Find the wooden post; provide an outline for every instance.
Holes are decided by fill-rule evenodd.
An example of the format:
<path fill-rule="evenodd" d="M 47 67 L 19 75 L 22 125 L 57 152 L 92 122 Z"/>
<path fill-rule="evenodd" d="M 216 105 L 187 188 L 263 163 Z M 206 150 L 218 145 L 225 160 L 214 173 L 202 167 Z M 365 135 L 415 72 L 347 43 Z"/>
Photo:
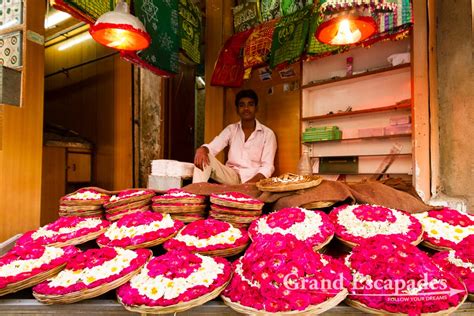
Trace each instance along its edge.
<path fill-rule="evenodd" d="M 430 149 L 430 115 L 429 110 L 430 102 L 429 83 L 428 44 L 428 29 L 427 0 L 413 1 L 414 26 L 413 30 L 412 77 L 413 78 L 412 93 L 413 99 L 412 118 L 414 126 L 414 134 L 412 139 L 412 143 L 414 159 L 413 165 L 414 179 L 414 186 L 421 198 L 426 201 L 430 198 L 430 178 L 431 174 Z"/>

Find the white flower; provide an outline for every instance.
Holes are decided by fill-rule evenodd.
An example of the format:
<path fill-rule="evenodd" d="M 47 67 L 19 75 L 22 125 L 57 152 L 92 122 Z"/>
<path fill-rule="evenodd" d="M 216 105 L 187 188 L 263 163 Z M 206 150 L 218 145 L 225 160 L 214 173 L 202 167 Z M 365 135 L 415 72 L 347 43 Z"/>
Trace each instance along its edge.
<path fill-rule="evenodd" d="M 233 245 L 236 241 L 242 237 L 242 233 L 240 229 L 231 226 L 227 230 L 216 235 L 212 236 L 207 239 L 201 239 L 195 236 L 189 235 L 185 235 L 180 233 L 174 238 L 177 240 L 183 242 L 188 246 L 196 246 L 200 248 L 208 246 L 226 244 Z"/>
<path fill-rule="evenodd" d="M 91 229 L 97 227 L 102 223 L 101 219 L 95 218 L 86 218 L 78 223 L 75 227 L 63 227 L 56 231 L 50 230 L 45 226 L 41 227 L 30 236 L 33 240 L 43 237 L 49 238 L 57 235 L 66 234 L 72 233 L 85 228 Z"/>
<path fill-rule="evenodd" d="M 105 236 L 112 240 L 117 239 L 121 239 L 127 237 L 131 237 L 137 235 L 143 235 L 146 233 L 156 231 L 162 229 L 170 228 L 174 226 L 174 222 L 169 214 L 163 214 L 163 217 L 161 221 L 154 221 L 148 224 L 141 225 L 128 227 L 124 226 L 118 228 L 117 222 L 115 222 L 109 227 L 105 233 Z"/>
<path fill-rule="evenodd" d="M 55 259 L 59 258 L 64 255 L 64 250 L 60 248 L 50 247 L 46 247 L 43 253 L 39 258 L 35 259 L 19 260 L 15 260 L 9 263 L 0 266 L 0 277 L 16 276 L 22 273 L 32 271 L 33 269 L 40 268 L 44 264 L 50 263 Z"/>
<path fill-rule="evenodd" d="M 428 234 L 429 237 L 439 240 L 441 238 L 445 239 L 457 244 L 469 235 L 474 234 L 474 226 L 465 227 L 458 225 L 451 225 L 439 219 L 429 216 L 428 212 L 423 212 L 425 213 L 412 214 L 422 223 L 424 231 Z"/>

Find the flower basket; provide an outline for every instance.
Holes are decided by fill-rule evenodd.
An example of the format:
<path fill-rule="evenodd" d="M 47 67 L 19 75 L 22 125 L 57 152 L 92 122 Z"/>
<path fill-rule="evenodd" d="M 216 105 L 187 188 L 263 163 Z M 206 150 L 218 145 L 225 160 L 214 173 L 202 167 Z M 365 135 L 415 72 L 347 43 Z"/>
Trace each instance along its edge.
<path fill-rule="evenodd" d="M 69 258 L 77 252 L 77 249 L 73 247 L 58 248 L 54 247 L 46 247 L 36 244 L 16 246 L 0 258 L 0 271 L 8 266 L 16 265 L 14 270 L 18 274 L 0 277 L 0 296 L 19 291 L 23 289 L 31 287 L 59 273 L 65 266 Z"/>
<path fill-rule="evenodd" d="M 176 203 L 174 204 L 152 204 L 152 207 L 153 211 L 161 213 L 167 213 L 171 214 L 176 213 L 184 213 L 189 212 L 191 213 L 204 212 L 206 208 L 206 204 L 188 204 Z"/>
<path fill-rule="evenodd" d="M 350 284 L 352 277 L 348 268 L 339 261 L 325 255 L 314 252 L 308 244 L 297 239 L 291 235 L 283 235 L 278 233 L 259 238 L 251 244 L 243 256 L 233 263 L 234 276 L 229 285 L 221 295 L 227 305 L 239 312 L 252 315 L 309 315 L 323 312 L 341 302 L 347 295 L 347 288 Z"/>
<path fill-rule="evenodd" d="M 198 220 L 202 220 L 206 218 L 206 217 L 205 213 L 174 213 L 170 216 L 175 220 L 181 221 L 185 223 L 191 223 Z"/>
<path fill-rule="evenodd" d="M 305 242 L 316 251 L 328 244 L 333 237 L 335 229 L 329 218 L 324 212 L 308 210 L 303 208 L 285 208 L 264 216 L 255 221 L 250 225 L 249 234 L 252 240 L 265 237 L 272 234 L 277 233 L 284 235 L 288 234 L 293 236 L 298 240 Z"/>
<path fill-rule="evenodd" d="M 435 254 L 432 258 L 438 266 L 439 266 L 444 270 L 460 278 L 466 286 L 469 300 L 473 300 L 474 296 L 474 255 L 473 251 L 474 247 L 474 235 L 470 235 L 462 241 L 451 250 L 447 251 L 443 251 Z"/>
<path fill-rule="evenodd" d="M 211 210 L 209 213 L 209 217 L 218 220 L 223 221 L 229 223 L 237 223 L 246 224 L 248 225 L 259 218 L 259 216 L 236 215 L 225 214 L 216 212 Z"/>
<path fill-rule="evenodd" d="M 109 214 L 114 214 L 122 212 L 127 210 L 140 208 L 148 206 L 151 204 L 150 199 L 143 199 L 145 200 L 140 200 L 138 201 L 120 205 L 113 207 L 107 208 L 106 211 Z"/>
<path fill-rule="evenodd" d="M 424 229 L 423 240 L 423 245 L 429 248 L 439 251 L 452 249 L 465 238 L 471 235 L 474 235 L 474 216 L 460 212 L 456 210 L 447 208 L 444 208 L 440 210 L 431 210 L 427 212 L 419 213 L 413 215 L 422 223 Z"/>
<path fill-rule="evenodd" d="M 215 204 L 211 204 L 211 210 L 212 210 L 214 214 L 225 214 L 232 215 L 255 216 L 259 216 L 262 214 L 262 210 L 249 210 L 234 208 L 225 207 L 220 205 Z"/>
<path fill-rule="evenodd" d="M 315 305 L 310 305 L 305 309 L 301 311 L 297 311 L 277 312 L 273 313 L 265 311 L 258 310 L 254 308 L 249 307 L 233 302 L 228 298 L 222 295 L 221 297 L 226 305 L 230 307 L 234 310 L 240 313 L 247 315 L 261 316 L 278 315 L 293 315 L 297 316 L 314 315 L 321 314 L 336 306 L 345 299 L 348 293 L 346 289 L 344 289 L 333 297 L 322 303 Z"/>
<path fill-rule="evenodd" d="M 190 204 L 204 204 L 206 197 L 201 195 L 198 195 L 186 192 L 180 189 L 170 189 L 163 195 L 153 197 L 152 202 L 155 204 L 171 204 L 175 203 Z"/>
<path fill-rule="evenodd" d="M 118 212 L 110 213 L 106 212 L 106 219 L 112 222 L 116 221 L 122 218 L 127 215 L 138 213 L 141 213 L 150 211 L 150 207 L 147 205 L 142 207 L 126 209 L 122 211 Z"/>
<path fill-rule="evenodd" d="M 210 202 L 219 205 L 226 207 L 242 209 L 247 210 L 262 210 L 264 203 L 250 196 L 237 192 L 224 192 L 226 193 L 211 194 L 210 198 Z"/>
<path fill-rule="evenodd" d="M 290 173 L 286 173 L 278 177 L 274 177 L 260 180 L 256 185 L 258 189 L 262 191 L 275 192 L 280 192 L 293 191 L 297 190 L 306 189 L 317 186 L 322 182 L 323 178 L 318 176 L 306 176 L 298 175 Z"/>
<path fill-rule="evenodd" d="M 171 251 L 161 256 L 153 258 L 142 270 L 139 274 L 117 290 L 118 301 L 128 310 L 143 313 L 160 314 L 180 312 L 201 305 L 219 295 L 222 290 L 226 287 L 231 277 L 231 266 L 224 258 L 213 258 L 190 253 L 186 251 Z"/>
<path fill-rule="evenodd" d="M 108 201 L 109 201 L 110 197 L 109 195 L 98 190 L 91 188 L 82 188 L 61 198 L 60 201 L 60 205 L 69 206 L 101 206 Z"/>
<path fill-rule="evenodd" d="M 113 195 L 108 202 L 103 205 L 107 209 L 119 206 L 136 202 L 141 201 L 148 201 L 155 195 L 154 191 L 146 189 L 129 189 L 120 191 L 118 195 Z"/>
<path fill-rule="evenodd" d="M 44 245 L 49 245 L 57 247 L 62 247 L 70 245 L 76 245 L 95 239 L 104 232 L 110 224 L 109 222 L 98 218 L 68 217 L 62 217 L 54 222 L 46 225 L 36 230 L 27 232 L 17 240 L 17 244 L 38 243 Z"/>
<path fill-rule="evenodd" d="M 164 248 L 169 251 L 172 250 L 181 250 L 213 256 L 218 256 L 225 257 L 234 255 L 239 253 L 245 249 L 249 242 L 249 238 L 246 230 L 233 227 L 231 224 L 212 219 L 200 220 L 191 223 L 185 227 L 178 233 L 176 237 L 168 241 L 164 244 Z"/>
<path fill-rule="evenodd" d="M 314 201 L 316 202 L 312 202 L 302 205 L 303 208 L 310 209 L 320 209 L 330 207 L 336 203 L 337 202 L 331 201 Z"/>
<path fill-rule="evenodd" d="M 345 265 L 350 268 L 354 276 L 354 280 L 349 289 L 348 304 L 369 313 L 405 315 L 436 315 L 447 314 L 453 311 L 463 303 L 467 296 L 465 285 L 455 276 L 442 270 L 428 255 L 409 243 L 403 237 L 386 235 L 369 238 L 354 248 L 351 254 L 345 257 Z"/>
<path fill-rule="evenodd" d="M 184 225 L 183 223 L 172 219 L 169 214 L 162 214 L 150 212 L 140 212 L 127 215 L 122 218 L 118 221 L 110 225 L 106 232 L 97 239 L 97 242 L 100 247 L 120 247 L 130 249 L 148 248 L 158 245 L 175 236 Z"/>
<path fill-rule="evenodd" d="M 337 239 L 347 246 L 352 248 L 365 240 L 365 239 L 377 236 L 389 236 L 405 238 L 411 244 L 416 245 L 421 242 L 423 234 L 423 230 L 420 222 L 412 215 L 402 211 L 386 208 L 381 206 L 364 204 L 366 205 L 345 205 L 333 209 L 329 215 L 329 217 L 335 225 L 335 232 Z"/>
<path fill-rule="evenodd" d="M 151 251 L 143 249 L 133 250 L 129 250 L 118 248 L 107 248 L 93 249 L 77 255 L 67 264 L 66 268 L 53 278 L 39 284 L 33 288 L 33 296 L 39 301 L 45 304 L 68 304 L 95 297 L 103 294 L 122 285 L 128 281 L 135 275 L 139 273 L 141 268 L 145 265 L 151 255 Z"/>

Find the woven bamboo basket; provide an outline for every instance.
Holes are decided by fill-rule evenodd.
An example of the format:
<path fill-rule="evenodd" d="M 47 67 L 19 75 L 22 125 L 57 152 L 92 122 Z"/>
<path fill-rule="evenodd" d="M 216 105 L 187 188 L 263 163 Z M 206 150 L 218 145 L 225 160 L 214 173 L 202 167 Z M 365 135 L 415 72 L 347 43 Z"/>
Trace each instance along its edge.
<path fill-rule="evenodd" d="M 337 202 L 331 201 L 316 201 L 314 202 L 313 202 L 302 205 L 303 208 L 310 209 L 317 209 L 326 208 L 331 206 L 335 204 Z"/>
<path fill-rule="evenodd" d="M 128 204 L 141 201 L 149 201 L 156 194 L 152 193 L 142 195 L 129 197 L 130 198 L 126 198 L 104 204 L 104 207 L 108 209 L 111 208 Z"/>
<path fill-rule="evenodd" d="M 161 213 L 167 213 L 171 214 L 176 213 L 182 213 L 191 212 L 195 213 L 200 212 L 204 212 L 206 208 L 206 204 L 192 205 L 188 205 L 178 206 L 168 205 L 164 204 L 160 205 L 153 204 L 152 207 L 153 211 Z"/>
<path fill-rule="evenodd" d="M 426 247 L 437 251 L 448 251 L 452 250 L 452 248 L 440 246 L 435 245 L 426 240 L 423 240 L 421 244 Z"/>
<path fill-rule="evenodd" d="M 188 216 L 192 214 L 185 215 L 177 214 L 172 214 L 171 216 L 173 220 L 178 220 L 184 223 L 190 223 L 199 220 L 205 219 L 207 217 L 203 214 L 198 216 Z"/>
<path fill-rule="evenodd" d="M 366 305 L 360 302 L 346 298 L 345 303 L 350 306 L 362 311 L 368 314 L 385 315 L 407 315 L 409 314 L 399 313 L 394 313 L 383 310 L 376 309 L 369 307 Z M 419 315 L 424 316 L 449 315 L 453 313 L 463 304 L 466 299 L 466 297 L 464 297 L 463 301 L 459 304 L 446 310 L 444 310 L 432 313 L 422 313 Z"/>
<path fill-rule="evenodd" d="M 121 218 L 126 215 L 142 212 L 150 211 L 151 209 L 148 205 L 137 208 L 129 209 L 128 211 L 114 212 L 112 213 L 106 212 L 107 216 L 108 214 L 108 219 L 113 221 Z"/>
<path fill-rule="evenodd" d="M 336 306 L 345 299 L 348 294 L 347 290 L 344 289 L 338 293 L 338 294 L 322 303 L 315 305 L 310 306 L 304 310 L 300 311 L 278 312 L 276 313 L 268 312 L 241 305 L 241 304 L 233 302 L 228 298 L 221 295 L 221 297 L 226 305 L 230 307 L 234 310 L 238 312 L 246 315 L 261 316 L 276 315 L 274 316 L 281 315 L 283 316 L 288 315 L 296 315 L 300 316 L 307 315 L 313 315 L 320 314 Z"/>
<path fill-rule="evenodd" d="M 336 236 L 336 238 L 346 246 L 350 248 L 353 248 L 359 244 L 352 242 L 345 240 L 340 237 Z M 418 238 L 412 242 L 410 243 L 415 246 L 421 243 L 423 239 L 423 231 L 422 231 Z"/>
<path fill-rule="evenodd" d="M 63 264 L 52 269 L 38 274 L 29 278 L 13 283 L 9 284 L 5 287 L 0 290 L 0 297 L 7 294 L 16 292 L 27 288 L 32 287 L 54 276 L 64 269 L 66 263 Z"/>
<path fill-rule="evenodd" d="M 66 212 L 73 211 L 89 211 L 100 210 L 102 209 L 102 205 L 60 205 L 59 210 L 62 211 L 68 211 Z"/>
<path fill-rule="evenodd" d="M 206 251 L 191 251 L 197 253 L 198 253 L 202 255 L 205 255 L 213 257 L 228 257 L 233 256 L 240 253 L 245 250 L 249 243 L 236 247 L 232 248 L 214 250 Z"/>
<path fill-rule="evenodd" d="M 210 216 L 211 217 L 215 219 L 227 222 L 234 222 L 246 224 L 249 224 L 255 220 L 259 218 L 259 216 L 241 216 L 235 215 L 221 214 L 217 214 L 211 211 Z"/>
<path fill-rule="evenodd" d="M 37 293 L 33 291 L 33 295 L 36 299 L 42 303 L 47 304 L 68 304 L 95 297 L 99 296 L 124 284 L 130 280 L 134 276 L 138 274 L 146 263 L 135 270 L 113 281 L 91 289 L 87 289 L 80 291 L 65 294 L 57 295 L 46 295 Z"/>
<path fill-rule="evenodd" d="M 230 280 L 223 285 L 217 288 L 213 291 L 193 300 L 186 302 L 180 303 L 173 305 L 161 307 L 162 306 L 157 306 L 133 305 L 131 306 L 124 304 L 120 297 L 118 295 L 117 298 L 118 302 L 124 306 L 124 308 L 132 312 L 136 312 L 142 314 L 170 314 L 182 312 L 201 305 L 213 299 L 218 296 L 222 292 L 229 282 Z"/>
<path fill-rule="evenodd" d="M 297 175 L 289 173 L 282 175 L 278 177 L 263 179 L 256 183 L 257 188 L 262 191 L 275 192 L 282 192 L 299 190 L 306 189 L 317 186 L 322 182 L 323 178 L 318 176 L 302 176 L 304 180 L 296 180 L 293 182 L 291 182 L 291 178 L 300 177 Z M 279 182 L 280 180 L 287 181 L 287 183 Z"/>
<path fill-rule="evenodd" d="M 101 210 L 97 211 L 93 211 L 81 212 L 65 212 L 59 211 L 58 214 L 61 217 L 70 217 L 74 216 L 79 217 L 94 217 L 92 216 L 102 217 L 103 215 L 103 211 Z"/>
<path fill-rule="evenodd" d="M 322 253 L 323 253 L 322 250 L 324 250 L 324 247 L 329 244 L 332 239 L 333 239 L 334 235 L 332 235 L 328 237 L 322 244 L 312 247 L 315 252 L 318 251 Z"/>
<path fill-rule="evenodd" d="M 258 216 L 262 214 L 262 210 L 246 210 L 234 208 L 223 208 L 218 205 L 212 204 L 211 203 L 211 208 L 215 213 L 219 213 L 233 215 L 243 215 L 254 216 Z"/>
<path fill-rule="evenodd" d="M 63 205 L 72 206 L 101 206 L 107 201 L 103 199 L 93 200 L 72 200 L 60 199 L 59 203 Z"/>
<path fill-rule="evenodd" d="M 231 201 L 218 198 L 211 196 L 210 198 L 210 202 L 219 205 L 226 207 L 235 208 L 245 210 L 260 210 L 263 208 L 264 204 L 263 202 L 257 203 L 248 203 L 235 201 Z"/>
<path fill-rule="evenodd" d="M 171 198 L 162 198 L 158 196 L 153 199 L 152 202 L 158 204 L 182 203 L 185 204 L 203 204 L 205 201 L 205 197 L 200 197 L 202 198 L 197 197 L 175 198 L 169 197 Z"/>
<path fill-rule="evenodd" d="M 116 213 L 129 209 L 133 209 L 147 206 L 151 204 L 151 200 L 147 199 L 149 200 L 145 199 L 147 200 L 143 200 L 126 204 L 119 206 L 111 208 L 106 209 L 106 212 L 110 213 L 108 214 Z"/>
<path fill-rule="evenodd" d="M 171 235 L 167 237 L 163 238 L 160 238 L 142 243 L 140 244 L 133 245 L 129 245 L 122 248 L 132 250 L 144 248 L 150 248 L 159 245 L 176 236 L 178 232 L 176 232 Z M 97 243 L 100 248 L 105 247 L 117 247 L 115 246 L 104 245 L 98 242 Z"/>
<path fill-rule="evenodd" d="M 58 247 L 63 247 L 71 245 L 76 245 L 84 243 L 88 241 L 96 239 L 96 238 L 104 233 L 107 229 L 107 227 L 105 227 L 98 231 L 89 233 L 89 234 L 81 236 L 62 242 L 58 242 L 50 244 L 49 245 L 49 246 Z"/>

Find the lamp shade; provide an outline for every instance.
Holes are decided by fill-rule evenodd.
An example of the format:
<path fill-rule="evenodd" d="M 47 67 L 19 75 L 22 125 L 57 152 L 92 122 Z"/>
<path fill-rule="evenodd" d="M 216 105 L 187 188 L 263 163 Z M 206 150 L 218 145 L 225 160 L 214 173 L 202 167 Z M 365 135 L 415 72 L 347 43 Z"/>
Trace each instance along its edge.
<path fill-rule="evenodd" d="M 318 28 L 315 34 L 318 41 L 332 45 L 348 45 L 363 41 L 375 33 L 377 27 L 374 19 L 369 16 L 359 16 L 350 14 L 348 15 L 341 15 L 322 23 Z"/>
<path fill-rule="evenodd" d="M 99 17 L 94 25 L 90 29 L 89 31 L 94 40 L 101 44 L 114 49 L 126 51 L 136 51 L 146 49 L 150 44 L 151 38 L 141 21 L 136 17 L 130 14 L 127 3 L 120 1 L 117 5 L 115 10 L 106 13 Z"/>

